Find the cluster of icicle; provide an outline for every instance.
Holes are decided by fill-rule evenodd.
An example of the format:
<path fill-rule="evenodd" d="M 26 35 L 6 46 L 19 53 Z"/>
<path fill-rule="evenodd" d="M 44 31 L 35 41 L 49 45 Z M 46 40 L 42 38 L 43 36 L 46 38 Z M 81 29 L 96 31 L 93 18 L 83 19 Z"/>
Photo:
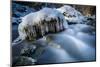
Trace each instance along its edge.
<path fill-rule="evenodd" d="M 56 33 L 61 31 L 65 29 L 66 27 L 67 29 L 67 24 L 66 20 L 65 20 L 63 15 L 58 11 L 56 9 L 48 8 L 44 8 L 39 11 L 32 13 L 29 14 L 23 17 L 22 16 L 22 21 L 19 25 L 18 30 L 19 34 L 19 38 L 16 39 L 26 40 L 24 39 L 28 40 L 33 41 L 50 33 Z"/>

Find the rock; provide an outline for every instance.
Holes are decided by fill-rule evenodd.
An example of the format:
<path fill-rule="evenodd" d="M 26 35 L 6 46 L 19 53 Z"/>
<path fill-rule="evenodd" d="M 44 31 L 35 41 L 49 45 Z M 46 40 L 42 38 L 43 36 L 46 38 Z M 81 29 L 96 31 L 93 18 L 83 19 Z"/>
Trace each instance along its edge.
<path fill-rule="evenodd" d="M 14 60 L 12 61 L 14 61 L 12 66 L 22 66 L 27 65 L 31 65 L 35 64 L 36 60 L 30 57 L 22 56 L 14 58 Z"/>
<path fill-rule="evenodd" d="M 85 23 L 82 21 L 86 20 L 82 14 L 74 8 L 68 5 L 65 5 L 59 8 L 57 8 L 58 11 L 62 13 L 65 17 L 65 18 L 68 22 L 68 24 L 74 24 L 81 23 Z"/>
<path fill-rule="evenodd" d="M 68 26 L 66 20 L 65 20 L 63 15 L 55 9 L 49 8 L 44 8 L 39 11 L 32 13 L 31 13 L 27 15 L 22 18 L 22 22 L 20 23 L 18 28 L 19 36 L 23 41 L 24 39 L 32 41 L 33 39 L 33 41 L 42 37 L 48 34 L 52 33 L 56 33 L 62 31 L 66 28 L 68 28 Z"/>

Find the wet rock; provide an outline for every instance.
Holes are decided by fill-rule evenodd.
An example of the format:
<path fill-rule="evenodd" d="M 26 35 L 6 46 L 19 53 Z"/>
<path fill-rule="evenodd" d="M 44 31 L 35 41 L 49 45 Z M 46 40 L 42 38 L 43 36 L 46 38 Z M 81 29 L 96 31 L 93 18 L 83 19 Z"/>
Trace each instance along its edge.
<path fill-rule="evenodd" d="M 96 18 L 94 14 L 93 16 L 87 17 L 86 25 L 87 24 L 88 25 L 92 25 L 90 26 L 96 27 Z"/>
<path fill-rule="evenodd" d="M 11 66 L 22 66 L 27 65 L 31 65 L 35 64 L 36 60 L 30 57 L 22 56 L 18 57 L 17 57 L 13 59 L 13 65 Z"/>

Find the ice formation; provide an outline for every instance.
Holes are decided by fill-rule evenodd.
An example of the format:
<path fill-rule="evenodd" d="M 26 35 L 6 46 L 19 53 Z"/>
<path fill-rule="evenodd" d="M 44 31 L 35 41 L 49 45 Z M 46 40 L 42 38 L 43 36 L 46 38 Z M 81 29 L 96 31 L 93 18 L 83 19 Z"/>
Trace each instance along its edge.
<path fill-rule="evenodd" d="M 24 39 L 32 41 L 36 40 L 36 39 L 44 36 L 49 33 L 56 33 L 61 31 L 68 27 L 67 23 L 64 17 L 60 12 L 55 9 L 49 8 L 44 8 L 39 11 L 32 13 L 31 13 L 27 15 L 22 18 L 22 22 L 19 24 L 18 30 L 19 34 L 19 38 L 17 39 L 26 40 Z"/>
<path fill-rule="evenodd" d="M 62 13 L 64 14 L 62 15 L 64 15 L 66 20 L 70 23 L 83 23 L 83 20 L 85 20 L 84 16 L 78 11 L 74 8 L 70 6 L 66 5 L 63 6 L 59 8 L 57 8 L 58 11 Z"/>

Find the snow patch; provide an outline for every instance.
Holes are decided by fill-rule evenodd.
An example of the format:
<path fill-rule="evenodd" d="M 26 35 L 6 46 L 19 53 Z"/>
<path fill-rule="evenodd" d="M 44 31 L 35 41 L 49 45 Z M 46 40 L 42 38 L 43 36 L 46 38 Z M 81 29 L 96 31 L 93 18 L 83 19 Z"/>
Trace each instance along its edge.
<path fill-rule="evenodd" d="M 63 6 L 59 8 L 56 9 L 61 12 L 65 17 L 66 20 L 70 23 L 83 23 L 83 20 L 85 20 L 84 16 L 78 11 L 74 8 L 70 6 L 66 5 Z"/>

